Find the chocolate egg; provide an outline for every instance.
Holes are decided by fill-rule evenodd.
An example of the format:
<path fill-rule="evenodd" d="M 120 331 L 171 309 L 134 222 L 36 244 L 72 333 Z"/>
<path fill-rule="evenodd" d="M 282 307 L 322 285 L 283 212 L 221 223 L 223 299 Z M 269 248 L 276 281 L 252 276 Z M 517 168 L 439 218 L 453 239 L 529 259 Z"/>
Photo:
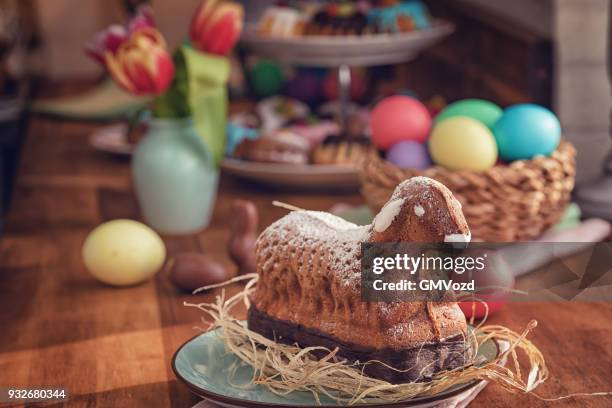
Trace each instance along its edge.
<path fill-rule="evenodd" d="M 184 291 L 191 292 L 199 288 L 224 282 L 231 278 L 229 272 L 220 264 L 206 255 L 197 253 L 182 253 L 175 256 L 173 264 L 170 273 L 170 280 L 175 286 Z"/>
<path fill-rule="evenodd" d="M 231 225 L 231 236 L 228 244 L 228 248 L 230 256 L 237 266 L 240 274 L 252 273 L 256 272 L 255 251 L 255 243 L 257 238 L 258 220 L 258 214 L 256 206 L 253 202 L 244 200 L 235 200 L 232 208 Z"/>

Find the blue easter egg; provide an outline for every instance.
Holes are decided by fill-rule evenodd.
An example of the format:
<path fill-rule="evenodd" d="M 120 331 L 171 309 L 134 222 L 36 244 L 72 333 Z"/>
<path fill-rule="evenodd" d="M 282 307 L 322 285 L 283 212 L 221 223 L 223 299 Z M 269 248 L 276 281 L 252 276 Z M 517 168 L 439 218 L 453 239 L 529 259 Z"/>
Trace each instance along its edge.
<path fill-rule="evenodd" d="M 521 104 L 508 107 L 494 127 L 494 135 L 497 142 L 500 156 L 505 161 L 510 161 L 526 159 L 530 159 L 539 155 L 548 156 L 559 146 L 561 135 L 561 126 L 557 117 L 549 110 L 541 106 L 533 104 Z"/>
<path fill-rule="evenodd" d="M 423 170 L 432 166 L 432 162 L 427 150 L 426 145 L 413 141 L 401 141 L 392 146 L 388 151 L 386 155 L 386 159 L 395 165 L 401 168 L 407 168 L 419 170 Z"/>

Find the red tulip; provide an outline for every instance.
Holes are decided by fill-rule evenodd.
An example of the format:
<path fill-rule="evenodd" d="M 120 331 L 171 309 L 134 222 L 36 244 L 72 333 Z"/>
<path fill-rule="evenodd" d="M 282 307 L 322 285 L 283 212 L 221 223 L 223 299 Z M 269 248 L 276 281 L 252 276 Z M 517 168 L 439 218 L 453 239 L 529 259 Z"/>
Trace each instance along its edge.
<path fill-rule="evenodd" d="M 195 47 L 204 52 L 221 55 L 226 55 L 232 50 L 239 38 L 243 27 L 244 10 L 241 4 L 232 1 L 220 0 L 204 0 L 198 8 L 192 20 L 190 28 L 190 37 L 192 42 Z"/>
<path fill-rule="evenodd" d="M 145 27 L 136 31 L 126 40 L 121 43 L 114 53 L 110 49 L 106 51 L 105 60 L 108 69 L 115 81 L 126 90 L 136 95 L 157 94 L 163 93 L 170 85 L 174 76 L 175 68 L 171 57 L 167 50 L 165 41 L 159 31 L 150 27 Z"/>
<path fill-rule="evenodd" d="M 147 5 L 143 5 L 139 7 L 137 12 L 127 25 L 114 24 L 97 34 L 85 47 L 85 52 L 91 57 L 102 65 L 106 65 L 105 56 L 107 52 L 115 53 L 121 44 L 129 38 L 131 34 L 141 29 L 149 27 L 155 28 L 155 24 L 151 7 Z"/>

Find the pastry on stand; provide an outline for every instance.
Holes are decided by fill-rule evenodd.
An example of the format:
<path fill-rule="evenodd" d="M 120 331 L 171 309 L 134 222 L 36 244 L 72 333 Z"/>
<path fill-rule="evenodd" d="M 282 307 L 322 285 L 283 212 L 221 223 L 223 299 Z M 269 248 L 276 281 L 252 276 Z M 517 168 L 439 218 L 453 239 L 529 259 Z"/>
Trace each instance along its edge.
<path fill-rule="evenodd" d="M 292 132 L 285 130 L 280 130 L 254 140 L 245 139 L 235 148 L 234 156 L 239 159 L 257 162 L 272 163 L 297 164 L 307 164 L 309 161 L 310 149 L 310 145 L 307 140 Z"/>
<path fill-rule="evenodd" d="M 265 11 L 258 24 L 258 31 L 260 35 L 279 38 L 289 38 L 303 35 L 306 22 L 306 15 L 299 9 L 287 6 L 274 6 L 269 8 Z"/>
<path fill-rule="evenodd" d="M 359 10 L 352 2 L 344 1 L 333 1 L 321 8 L 306 25 L 304 33 L 307 35 L 332 36 L 357 35 L 362 35 L 369 32 L 368 21 L 366 15 Z"/>
<path fill-rule="evenodd" d="M 374 148 L 368 138 L 348 138 L 336 136 L 332 136 L 327 138 L 324 142 L 319 145 L 313 150 L 312 159 L 312 163 L 327 165 L 331 164 L 342 165 L 357 165 L 368 156 Z"/>

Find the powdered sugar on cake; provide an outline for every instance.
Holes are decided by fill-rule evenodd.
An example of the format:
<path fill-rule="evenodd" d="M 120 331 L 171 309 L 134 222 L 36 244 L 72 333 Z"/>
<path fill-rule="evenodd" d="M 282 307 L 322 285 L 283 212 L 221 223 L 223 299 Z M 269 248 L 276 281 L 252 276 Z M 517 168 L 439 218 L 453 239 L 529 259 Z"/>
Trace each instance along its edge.
<path fill-rule="evenodd" d="M 445 244 L 446 243 L 453 243 L 464 244 L 470 243 L 471 239 L 471 233 L 467 233 L 469 234 L 454 234 L 446 235 L 444 239 Z"/>
<path fill-rule="evenodd" d="M 369 241 L 369 227 L 362 227 L 329 213 L 314 211 L 294 211 L 274 223 L 263 232 L 258 239 L 258 247 L 262 247 L 261 255 L 264 263 L 263 268 L 272 267 L 279 257 L 286 257 L 290 259 L 299 260 L 312 264 L 315 258 L 324 254 L 326 256 L 325 263 L 332 267 L 333 271 L 340 279 L 343 285 L 357 286 L 360 279 L 360 260 L 361 243 Z M 263 248 L 263 244 L 267 242 L 278 242 L 277 247 Z"/>
<path fill-rule="evenodd" d="M 399 214 L 401 210 L 404 203 L 404 199 L 395 199 L 390 201 L 386 204 L 375 218 L 373 223 L 373 227 L 376 232 L 384 232 L 392 223 Z"/>
<path fill-rule="evenodd" d="M 291 270 L 305 280 L 311 279 L 311 275 L 321 273 L 325 275 L 331 273 L 338 278 L 334 280 L 343 287 L 358 290 L 361 282 L 361 243 L 370 242 L 375 235 L 388 231 L 400 215 L 404 207 L 409 204 L 408 210 L 422 220 L 436 224 L 439 217 L 450 217 L 449 211 L 441 211 L 442 206 L 458 208 L 459 203 L 443 185 L 433 180 L 422 177 L 416 177 L 403 182 L 396 188 L 392 197 L 375 218 L 372 224 L 367 226 L 359 226 L 327 212 L 298 210 L 292 212 L 275 222 L 260 235 L 257 242 L 257 262 L 259 271 L 270 271 L 289 266 Z M 446 242 L 469 242 L 469 236 L 458 234 L 445 235 Z M 432 188 L 418 188 L 425 185 Z"/>
<path fill-rule="evenodd" d="M 420 205 L 415 205 L 414 208 L 414 212 L 418 217 L 422 217 L 425 213 L 425 212 L 424 208 Z"/>

